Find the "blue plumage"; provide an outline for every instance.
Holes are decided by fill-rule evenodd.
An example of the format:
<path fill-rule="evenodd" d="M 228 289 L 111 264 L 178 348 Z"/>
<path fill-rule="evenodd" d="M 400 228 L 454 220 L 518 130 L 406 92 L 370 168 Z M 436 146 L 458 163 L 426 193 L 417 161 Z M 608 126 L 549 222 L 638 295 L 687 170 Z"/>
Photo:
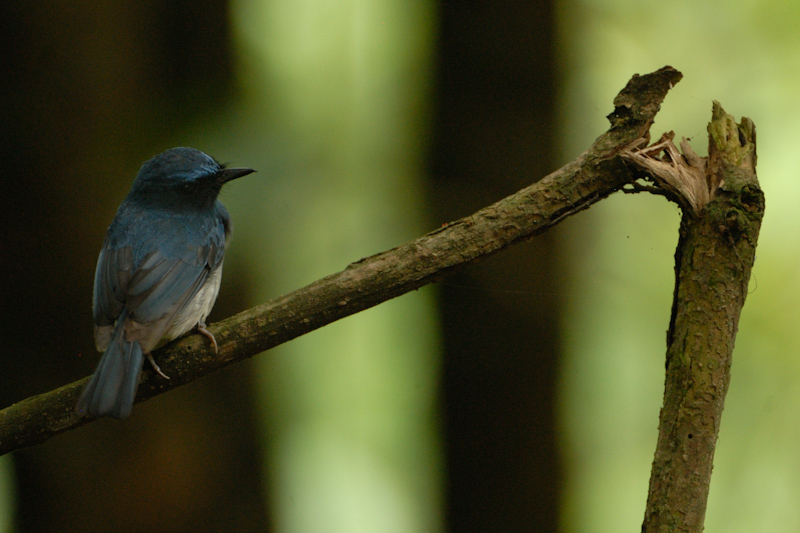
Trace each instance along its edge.
<path fill-rule="evenodd" d="M 96 371 L 80 397 L 76 409 L 79 414 L 95 417 L 107 415 L 122 419 L 129 415 L 133 404 L 144 357 L 148 357 L 158 373 L 165 377 L 150 356 L 152 350 L 196 327 L 216 345 L 204 322 L 214 304 L 218 293 L 226 241 L 231 231 L 231 217 L 216 197 L 224 183 L 255 171 L 243 168 L 224 168 L 208 155 L 191 148 L 174 148 L 156 156 L 143 164 L 126 199 L 122 203 L 109 229 L 97 263 L 94 288 L 95 343 L 98 349 L 104 352 Z"/>

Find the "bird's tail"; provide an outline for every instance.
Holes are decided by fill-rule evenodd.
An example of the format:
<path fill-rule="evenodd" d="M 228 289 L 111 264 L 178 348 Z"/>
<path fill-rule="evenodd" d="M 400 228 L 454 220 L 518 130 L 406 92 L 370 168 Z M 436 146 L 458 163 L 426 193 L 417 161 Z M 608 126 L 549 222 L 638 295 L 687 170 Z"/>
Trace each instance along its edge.
<path fill-rule="evenodd" d="M 143 352 L 138 342 L 130 342 L 124 339 L 124 324 L 127 313 L 123 312 L 117 322 L 110 342 L 99 362 L 98 366 L 78 401 L 75 411 L 80 415 L 92 417 L 110 416 L 120 419 L 128 417 L 133 406 L 143 362 Z"/>

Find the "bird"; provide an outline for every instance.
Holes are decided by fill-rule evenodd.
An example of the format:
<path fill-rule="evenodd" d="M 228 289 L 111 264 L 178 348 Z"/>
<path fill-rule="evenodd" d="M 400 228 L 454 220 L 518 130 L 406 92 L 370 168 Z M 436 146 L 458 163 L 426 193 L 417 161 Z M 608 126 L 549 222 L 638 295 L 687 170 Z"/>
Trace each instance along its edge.
<path fill-rule="evenodd" d="M 131 412 L 145 358 L 149 361 L 156 373 L 168 380 L 150 354 L 154 349 L 194 329 L 206 336 L 216 351 L 218 347 L 214 336 L 207 330 L 205 321 L 215 302 L 219 291 L 225 250 L 231 234 L 232 224 L 230 214 L 218 199 L 221 188 L 230 181 L 255 172 L 252 168 L 227 168 L 208 155 L 194 148 L 176 147 L 155 156 L 143 163 L 127 196 L 120 206 L 108 230 L 97 262 L 93 292 L 94 339 L 98 351 L 103 352 L 97 367 L 78 400 L 75 410 L 78 415 L 93 418 L 108 416 L 118 419 L 127 418 Z"/>

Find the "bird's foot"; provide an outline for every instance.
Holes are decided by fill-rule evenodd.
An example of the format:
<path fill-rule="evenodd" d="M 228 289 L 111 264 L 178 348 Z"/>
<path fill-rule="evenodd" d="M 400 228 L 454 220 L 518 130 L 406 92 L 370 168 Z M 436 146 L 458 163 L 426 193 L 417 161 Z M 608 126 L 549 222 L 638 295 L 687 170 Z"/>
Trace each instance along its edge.
<path fill-rule="evenodd" d="M 163 372 L 157 364 L 150 353 L 149 353 L 145 355 L 156 373 L 162 377 L 169 380 L 171 378 L 165 374 Z"/>
<path fill-rule="evenodd" d="M 218 353 L 218 345 L 216 340 L 214 336 L 211 332 L 206 329 L 206 325 L 203 321 L 199 321 L 197 325 L 197 331 L 208 339 L 209 339 L 212 344 L 214 348 L 215 353 Z"/>

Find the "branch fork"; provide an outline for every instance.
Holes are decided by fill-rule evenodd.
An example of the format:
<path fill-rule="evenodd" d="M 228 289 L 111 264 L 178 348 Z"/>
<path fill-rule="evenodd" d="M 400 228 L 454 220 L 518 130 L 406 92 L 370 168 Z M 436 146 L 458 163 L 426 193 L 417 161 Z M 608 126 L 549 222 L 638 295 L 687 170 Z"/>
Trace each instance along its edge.
<path fill-rule="evenodd" d="M 209 327 L 220 346 L 217 353 L 197 333 L 175 341 L 153 352 L 170 378 L 168 382 L 149 369 L 142 372 L 136 402 L 143 401 L 328 324 L 438 280 L 452 272 L 541 233 L 618 190 L 663 194 L 684 208 L 676 256 L 676 285 L 668 335 L 666 386 L 643 531 L 702 531 L 714 450 L 730 375 L 731 353 L 753 261 L 765 201 L 755 176 L 755 127 L 749 118 L 736 123 L 715 101 L 709 132 L 709 158 L 699 157 L 684 138 L 677 149 L 672 131 L 649 147 L 650 128 L 668 91 L 683 77 L 670 66 L 649 74 L 633 76 L 614 101 L 615 109 L 608 117 L 612 127 L 575 160 L 526 188 L 479 211 L 393 249 L 352 263 L 344 270 Z M 41 442 L 91 421 L 74 413 L 74 405 L 88 378 L 0 409 L 0 455 Z M 654 185 L 636 182 L 643 177 Z"/>

